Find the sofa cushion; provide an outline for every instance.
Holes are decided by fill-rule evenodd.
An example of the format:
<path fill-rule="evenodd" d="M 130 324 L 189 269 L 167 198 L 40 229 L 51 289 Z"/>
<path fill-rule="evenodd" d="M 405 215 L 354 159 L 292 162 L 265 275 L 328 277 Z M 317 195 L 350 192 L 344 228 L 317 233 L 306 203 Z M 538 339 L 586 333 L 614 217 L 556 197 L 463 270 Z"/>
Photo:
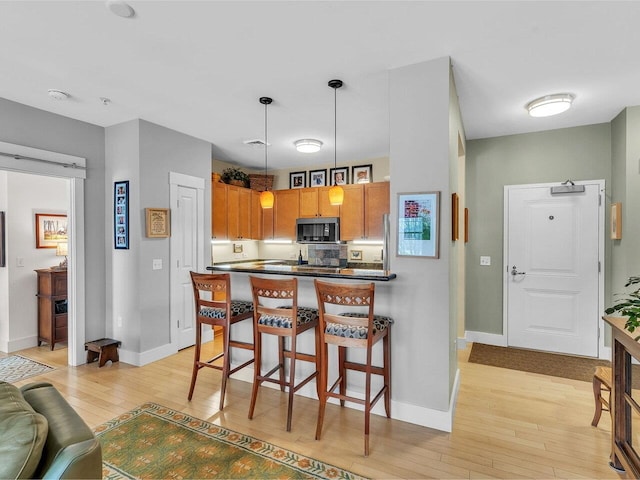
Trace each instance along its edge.
<path fill-rule="evenodd" d="M 19 389 L 13 385 L 5 382 L 0 382 L 0 439 L 3 439 L 0 443 L 0 478 L 33 478 L 41 458 L 48 432 L 48 422 L 44 416 L 36 412 L 24 399 Z"/>

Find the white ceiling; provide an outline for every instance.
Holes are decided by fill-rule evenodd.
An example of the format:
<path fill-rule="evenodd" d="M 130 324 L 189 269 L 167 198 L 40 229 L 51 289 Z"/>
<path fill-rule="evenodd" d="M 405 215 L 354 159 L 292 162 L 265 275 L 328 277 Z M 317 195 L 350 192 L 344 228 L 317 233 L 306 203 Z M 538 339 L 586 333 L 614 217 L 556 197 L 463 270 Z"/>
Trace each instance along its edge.
<path fill-rule="evenodd" d="M 388 156 L 388 70 L 445 56 L 452 58 L 466 136 L 472 139 L 608 122 L 626 106 L 640 105 L 640 27 L 640 1 L 496 1 L 352 1 L 128 1 L 137 13 L 129 20 L 111 14 L 104 1 L 0 1 L 0 97 L 105 127 L 139 118 L 212 142 L 214 158 L 261 169 L 265 160 L 263 149 L 244 145 L 243 140 L 264 138 L 264 108 L 257 98 L 270 95 L 275 101 L 269 108 L 269 168 L 294 168 L 333 162 L 334 130 L 333 91 L 326 82 L 337 77 L 346 85 L 337 92 L 337 162 Z M 524 108 L 527 102 L 542 95 L 567 92 L 575 95 L 574 108 L 560 116 L 544 119 L 528 117 Z M 302 138 L 318 138 L 326 144 L 319 154 L 297 154 L 292 141 Z M 53 100 L 46 93 L 52 87 L 72 94 L 68 101 Z M 104 107 L 98 97 L 110 97 L 112 104 Z"/>

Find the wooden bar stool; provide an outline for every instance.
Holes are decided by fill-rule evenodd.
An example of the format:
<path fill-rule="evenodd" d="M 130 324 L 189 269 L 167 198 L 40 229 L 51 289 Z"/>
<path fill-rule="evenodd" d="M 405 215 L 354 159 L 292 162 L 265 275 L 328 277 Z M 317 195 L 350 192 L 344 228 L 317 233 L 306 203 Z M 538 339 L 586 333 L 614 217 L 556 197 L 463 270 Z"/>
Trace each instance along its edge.
<path fill-rule="evenodd" d="M 253 302 L 231 299 L 230 275 L 226 273 L 222 274 L 202 274 L 190 271 L 194 292 L 196 315 L 196 338 L 193 370 L 188 400 L 192 399 L 198 372 L 203 367 L 213 368 L 222 371 L 222 379 L 219 409 L 223 410 L 227 380 L 230 375 L 252 363 L 253 358 L 231 370 L 230 347 L 253 350 L 253 343 L 232 340 L 230 334 L 231 326 L 243 320 L 253 318 Z M 206 361 L 201 361 L 202 325 L 218 326 L 223 328 L 223 351 Z M 212 363 L 222 357 L 222 366 Z"/>
<path fill-rule="evenodd" d="M 596 427 L 598 424 L 603 410 L 610 412 L 610 401 L 612 382 L 612 371 L 610 367 L 598 366 L 595 370 L 593 378 L 593 388 L 595 403 L 595 410 L 592 422 L 592 426 Z M 602 394 L 606 393 L 606 398 Z"/>
<path fill-rule="evenodd" d="M 342 406 L 348 401 L 364 405 L 365 420 L 364 443 L 364 455 L 369 456 L 370 411 L 379 399 L 384 396 L 386 416 L 390 419 L 391 375 L 390 327 L 394 320 L 389 317 L 374 314 L 374 298 L 375 284 L 342 284 L 322 282 L 315 279 L 315 284 L 320 316 L 320 336 L 321 340 L 320 353 L 320 397 L 316 439 L 320 440 L 321 436 L 327 398 L 338 398 Z M 346 395 L 348 370 L 365 372 L 365 394 L 363 399 Z M 338 345 L 338 379 L 328 390 L 328 344 Z M 347 347 L 366 349 L 366 363 L 357 363 L 347 360 Z M 372 347 L 381 339 L 383 343 L 383 367 L 372 365 Z M 380 391 L 372 397 L 371 388 L 371 374 L 382 375 L 384 383 Z M 358 311 L 336 314 L 327 312 L 328 305 L 348 307 Z M 339 386 L 339 393 L 334 392 Z"/>
<path fill-rule="evenodd" d="M 282 280 L 268 279 L 250 276 L 250 280 L 253 298 L 254 320 L 254 340 L 255 344 L 254 355 L 255 360 L 254 371 L 254 379 L 248 419 L 252 419 L 257 398 L 258 388 L 264 381 L 279 384 L 282 392 L 287 386 L 288 390 L 287 432 L 291 430 L 291 423 L 294 393 L 318 375 L 319 361 L 317 354 L 319 345 L 318 324 L 318 309 L 298 306 L 297 299 L 297 278 Z M 278 339 L 279 361 L 276 366 L 263 375 L 261 370 L 262 334 L 276 335 Z M 297 351 L 297 336 L 310 329 L 315 329 L 315 348 L 316 354 L 306 354 Z M 315 363 L 315 371 L 295 385 L 296 359 Z M 264 304 L 270 301 L 279 303 L 284 301 L 291 304 L 273 308 Z M 286 381 L 284 359 L 289 358 L 289 377 Z M 285 349 L 285 338 L 290 338 L 290 350 Z M 270 378 L 279 371 L 278 379 Z M 316 388 L 319 392 L 317 383 Z"/>

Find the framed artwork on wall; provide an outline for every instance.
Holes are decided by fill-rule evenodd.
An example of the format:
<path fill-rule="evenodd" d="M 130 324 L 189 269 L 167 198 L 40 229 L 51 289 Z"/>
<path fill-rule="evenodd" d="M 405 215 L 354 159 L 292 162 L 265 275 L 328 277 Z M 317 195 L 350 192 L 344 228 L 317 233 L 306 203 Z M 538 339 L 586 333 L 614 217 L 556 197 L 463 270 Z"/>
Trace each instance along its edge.
<path fill-rule="evenodd" d="M 372 182 L 372 165 L 352 166 L 352 183 L 356 184 L 359 183 L 368 183 Z"/>
<path fill-rule="evenodd" d="M 36 248 L 57 248 L 58 242 L 67 242 L 68 238 L 67 229 L 68 227 L 66 214 L 55 214 L 35 213 Z"/>
<path fill-rule="evenodd" d="M 440 192 L 424 192 L 420 193 L 398 193 L 398 201 L 397 256 L 411 256 L 433 258 L 439 258 L 439 214 Z"/>
<path fill-rule="evenodd" d="M 312 187 L 327 186 L 327 178 L 326 180 L 327 170 L 325 169 L 320 169 L 318 170 L 313 170 L 309 171 L 309 186 Z"/>
<path fill-rule="evenodd" d="M 290 178 L 290 184 L 289 189 L 301 188 L 306 188 L 306 171 L 302 171 L 300 172 L 292 172 L 289 174 Z"/>
<path fill-rule="evenodd" d="M 337 168 L 330 168 L 330 186 L 339 185 L 345 185 L 349 183 L 349 167 L 341 167 Z"/>
<path fill-rule="evenodd" d="M 151 238 L 165 238 L 170 236 L 170 212 L 168 208 L 145 208 L 146 218 L 146 237 Z"/>
<path fill-rule="evenodd" d="M 114 182 L 114 249 L 129 249 L 129 181 L 122 181 L 118 182 Z"/>

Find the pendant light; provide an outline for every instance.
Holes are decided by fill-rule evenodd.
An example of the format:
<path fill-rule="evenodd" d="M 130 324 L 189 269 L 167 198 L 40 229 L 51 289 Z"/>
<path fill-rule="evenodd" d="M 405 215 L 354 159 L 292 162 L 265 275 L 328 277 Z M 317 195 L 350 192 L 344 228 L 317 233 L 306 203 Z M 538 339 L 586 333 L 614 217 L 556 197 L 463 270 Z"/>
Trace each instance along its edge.
<path fill-rule="evenodd" d="M 328 82 L 328 86 L 334 89 L 334 169 L 337 168 L 337 89 L 343 87 L 343 81 L 335 79 Z M 338 206 L 342 205 L 344 197 L 344 189 L 339 185 L 333 185 L 329 191 L 329 200 L 331 205 Z"/>
<path fill-rule="evenodd" d="M 262 208 L 265 209 L 273 208 L 274 202 L 274 194 L 268 190 L 267 173 L 268 150 L 267 127 L 268 123 L 267 118 L 267 106 L 272 103 L 272 98 L 266 97 L 260 97 L 259 102 L 265 106 L 265 133 L 264 137 L 265 161 L 265 189 L 260 195 L 260 203 Z"/>

